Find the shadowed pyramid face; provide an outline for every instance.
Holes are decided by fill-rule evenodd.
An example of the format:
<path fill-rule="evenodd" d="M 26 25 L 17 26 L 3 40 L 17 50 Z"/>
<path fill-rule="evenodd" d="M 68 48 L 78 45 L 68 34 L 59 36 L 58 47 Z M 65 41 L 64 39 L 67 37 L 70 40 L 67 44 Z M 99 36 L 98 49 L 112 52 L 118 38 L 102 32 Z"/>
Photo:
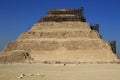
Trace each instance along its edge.
<path fill-rule="evenodd" d="M 63 62 L 70 62 L 74 63 L 79 62 L 115 62 L 113 61 L 117 62 L 118 60 L 116 56 L 112 51 L 111 47 L 108 42 L 104 41 L 96 30 L 92 30 L 90 25 L 86 23 L 82 13 L 83 9 L 60 9 L 56 10 L 50 10 L 48 13 L 48 15 L 40 19 L 40 21 L 36 24 L 34 24 L 30 30 L 21 34 L 17 40 L 8 44 L 4 50 L 4 54 L 9 57 L 6 59 L 4 55 L 5 61 L 11 62 L 9 61 L 19 61 L 16 59 L 21 59 L 21 61 L 43 62 L 45 62 L 46 61 L 50 63 Z M 21 56 L 22 58 L 16 54 L 16 58 L 15 60 L 8 56 L 14 56 L 12 55 L 16 53 L 19 52 L 24 55 Z M 29 56 L 25 55 L 25 51 L 26 52 L 30 55 Z"/>

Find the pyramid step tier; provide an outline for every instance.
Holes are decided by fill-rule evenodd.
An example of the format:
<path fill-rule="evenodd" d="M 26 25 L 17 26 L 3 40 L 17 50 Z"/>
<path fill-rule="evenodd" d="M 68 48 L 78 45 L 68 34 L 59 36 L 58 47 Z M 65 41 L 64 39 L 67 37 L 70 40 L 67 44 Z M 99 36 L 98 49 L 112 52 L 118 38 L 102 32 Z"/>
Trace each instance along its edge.
<path fill-rule="evenodd" d="M 46 29 L 34 30 L 30 30 L 27 32 L 60 32 L 58 31 L 62 32 L 61 31 L 69 32 L 70 30 L 70 32 L 73 31 L 88 32 L 92 31 L 90 29 L 90 31 L 78 29 L 65 28 L 60 28 L 58 29 Z"/>
<path fill-rule="evenodd" d="M 100 38 L 100 36 L 96 31 L 92 30 L 89 32 L 77 30 L 73 30 L 69 29 L 71 30 L 67 29 L 69 30 L 65 29 L 61 30 L 60 28 L 60 30 L 58 29 L 56 30 L 45 30 L 31 31 L 23 33 L 19 38 L 20 39 L 27 39 L 42 38 L 80 38 L 78 37 L 85 38 L 89 38 L 96 39 Z"/>
<path fill-rule="evenodd" d="M 35 30 L 48 29 L 62 29 L 60 28 L 64 29 L 62 28 L 67 29 L 77 29 L 85 31 L 90 31 L 91 29 L 90 30 L 90 25 L 84 22 L 76 21 L 74 22 L 43 22 L 35 24 L 34 24 L 30 30 Z"/>
<path fill-rule="evenodd" d="M 31 57 L 34 58 L 35 61 L 38 62 L 46 62 L 44 61 L 49 62 L 64 62 L 68 63 L 66 62 L 73 63 L 71 62 L 75 63 L 79 62 L 82 63 L 87 62 L 91 63 L 108 62 L 116 62 L 120 61 L 116 58 L 116 55 L 109 51 L 105 49 L 101 49 L 97 50 L 99 49 L 93 50 L 73 50 L 69 51 L 65 49 L 61 48 L 60 49 L 52 51 L 46 51 L 34 50 L 30 52 L 35 54 L 31 54 Z"/>
<path fill-rule="evenodd" d="M 55 50 L 61 47 L 63 47 L 67 49 L 68 50 L 87 50 L 102 49 L 107 49 L 111 51 L 111 47 L 108 45 L 110 44 L 101 40 L 97 40 L 83 39 L 69 39 L 71 38 L 67 39 L 46 39 L 42 38 L 44 39 L 32 39 L 20 40 L 13 42 L 9 43 L 6 48 L 5 51 L 18 50 L 28 50 L 26 51 L 35 50 L 44 50 L 48 51 L 51 50 Z"/>
<path fill-rule="evenodd" d="M 57 15 L 53 15 L 51 16 L 47 16 L 41 17 L 41 19 L 37 22 L 54 22 L 52 21 L 58 22 L 71 21 L 77 21 L 86 22 L 86 21 L 85 17 L 81 16 L 82 15 L 76 16 L 78 15 L 70 16 L 72 15 L 68 16 L 63 16 Z"/>

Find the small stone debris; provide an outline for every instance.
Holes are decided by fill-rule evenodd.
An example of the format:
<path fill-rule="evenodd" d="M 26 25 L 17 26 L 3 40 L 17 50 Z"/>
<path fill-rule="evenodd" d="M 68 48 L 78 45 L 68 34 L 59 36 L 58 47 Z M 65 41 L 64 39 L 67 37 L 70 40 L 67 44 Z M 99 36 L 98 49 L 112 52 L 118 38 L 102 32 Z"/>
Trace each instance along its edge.
<path fill-rule="evenodd" d="M 38 76 L 40 76 L 40 73 L 35 74 Z"/>
<path fill-rule="evenodd" d="M 30 76 L 34 76 L 34 74 L 30 74 Z"/>
<path fill-rule="evenodd" d="M 17 78 L 21 79 L 26 76 L 24 75 L 26 74 L 19 74 L 21 75 Z"/>
<path fill-rule="evenodd" d="M 24 75 L 26 74 L 20 74 L 20 76 L 16 78 L 23 79 L 26 75 L 26 77 L 29 76 L 27 77 L 33 76 L 37 76 L 44 77 L 46 76 L 39 73 L 35 74 L 30 74 Z"/>
<path fill-rule="evenodd" d="M 29 74 L 26 76 L 34 76 L 34 74 Z"/>

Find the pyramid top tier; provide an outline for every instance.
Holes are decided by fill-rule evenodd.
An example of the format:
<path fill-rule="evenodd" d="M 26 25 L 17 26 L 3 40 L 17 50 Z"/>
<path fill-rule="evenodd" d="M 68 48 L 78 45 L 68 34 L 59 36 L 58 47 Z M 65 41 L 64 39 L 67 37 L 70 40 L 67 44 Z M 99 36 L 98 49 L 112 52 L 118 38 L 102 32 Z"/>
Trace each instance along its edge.
<path fill-rule="evenodd" d="M 70 8 L 58 9 L 51 9 L 48 11 L 48 15 L 62 15 L 66 14 L 75 15 L 83 15 L 83 9 L 84 11 L 83 7 L 79 8 Z"/>
<path fill-rule="evenodd" d="M 57 22 L 70 21 L 77 21 L 86 22 L 86 19 L 83 15 L 83 9 L 84 11 L 83 7 L 79 8 L 71 8 L 57 9 L 51 9 L 47 12 L 47 16 L 44 16 L 40 18 L 39 22 L 51 22 L 52 21 Z"/>

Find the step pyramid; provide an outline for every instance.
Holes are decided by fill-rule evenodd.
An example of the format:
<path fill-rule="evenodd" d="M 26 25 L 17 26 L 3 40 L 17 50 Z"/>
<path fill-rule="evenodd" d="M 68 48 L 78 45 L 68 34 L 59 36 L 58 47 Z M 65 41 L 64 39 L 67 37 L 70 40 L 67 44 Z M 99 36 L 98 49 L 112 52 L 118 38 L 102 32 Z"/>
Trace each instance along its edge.
<path fill-rule="evenodd" d="M 82 7 L 78 9 L 50 9 L 48 12 L 46 16 L 40 18 L 40 20 L 35 24 L 26 32 L 22 33 L 15 41 L 9 43 L 5 48 L 1 56 L 0 57 L 0 61 L 3 62 L 29 62 L 27 61 L 35 62 L 54 63 L 65 63 L 63 62 L 72 63 L 84 63 L 82 62 L 89 63 L 101 63 L 106 62 L 110 63 L 113 62 L 117 62 L 119 61 L 116 55 L 113 51 L 109 43 L 101 38 L 101 36 L 98 31 L 98 29 L 96 26 L 96 30 L 91 28 L 91 27 L 86 21 L 86 19 L 83 14 L 83 7 Z"/>

